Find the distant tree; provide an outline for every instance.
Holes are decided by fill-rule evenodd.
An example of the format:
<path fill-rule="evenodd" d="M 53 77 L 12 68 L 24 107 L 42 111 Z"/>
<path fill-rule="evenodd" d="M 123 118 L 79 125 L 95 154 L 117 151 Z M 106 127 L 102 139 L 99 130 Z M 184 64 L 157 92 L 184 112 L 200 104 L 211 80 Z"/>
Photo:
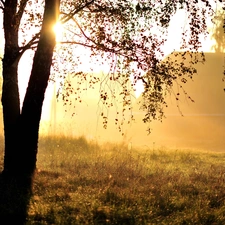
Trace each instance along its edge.
<path fill-rule="evenodd" d="M 66 102 L 67 96 L 72 93 L 80 93 L 79 84 L 87 79 L 91 86 L 97 82 L 101 83 L 100 97 L 106 108 L 112 105 L 111 99 L 115 99 L 115 91 L 114 84 L 120 85 L 122 100 L 122 115 L 126 108 L 131 109 L 131 91 L 135 83 L 140 79 L 143 83 L 144 87 L 142 108 L 146 111 L 144 122 L 148 122 L 154 119 L 163 119 L 163 107 L 166 106 L 165 95 L 169 93 L 174 84 L 181 86 L 197 72 L 193 65 L 200 61 L 204 61 L 204 53 L 200 59 L 195 53 L 201 48 L 200 35 L 207 33 L 206 16 L 214 14 L 209 0 L 192 1 L 184 0 L 169 1 L 159 0 L 134 1 L 110 0 L 106 1 L 96 0 L 81 0 L 77 1 L 53 0 L 38 1 L 34 0 L 0 0 L 0 7 L 3 13 L 3 24 L 5 43 L 3 62 L 3 86 L 2 99 L 4 123 L 5 148 L 4 169 L 1 175 L 0 198 L 0 216 L 7 218 L 9 224 L 13 220 L 18 224 L 22 224 L 26 216 L 26 212 L 32 185 L 32 180 L 36 166 L 38 143 L 38 133 L 44 95 L 50 78 L 51 66 L 54 75 L 64 76 L 69 73 L 78 79 L 77 87 L 72 88 L 69 81 L 65 81 L 61 94 Z M 180 9 L 186 10 L 187 18 L 187 25 L 182 34 L 181 47 L 183 51 L 181 61 L 173 61 L 169 59 L 162 61 L 164 54 L 163 47 L 167 39 L 169 25 L 171 17 Z M 21 110 L 18 86 L 18 65 L 23 54 L 27 49 L 33 49 L 34 55 L 30 78 Z M 79 69 L 81 50 L 76 46 L 81 46 L 85 49 L 89 49 L 91 58 L 101 65 L 107 62 L 109 66 L 109 72 L 102 79 L 90 73 L 86 73 Z M 54 49 L 56 42 L 53 27 L 59 19 L 64 24 L 66 32 L 61 40 L 60 53 L 54 55 Z M 183 63 L 191 52 L 191 57 L 188 65 Z M 104 126 L 107 124 L 107 116 L 102 112 Z M 134 84 L 129 84 L 132 76 Z M 57 79 L 53 75 L 50 79 Z M 177 100 L 180 93 L 176 93 Z M 57 62 L 61 64 L 59 69 Z M 108 90 L 102 87 L 110 87 Z"/>
<path fill-rule="evenodd" d="M 223 9 L 219 9 L 216 13 L 212 20 L 213 22 L 213 28 L 211 28 L 212 37 L 215 41 L 214 45 L 212 47 L 215 52 L 219 53 L 223 53 L 225 48 L 225 42 L 224 44 L 225 39 L 224 35 L 225 31 L 224 20 L 224 13 L 225 7 L 223 11 Z"/>
<path fill-rule="evenodd" d="M 214 49 L 216 53 L 224 53 L 225 47 L 225 18 L 224 14 L 225 10 L 225 4 L 224 2 L 222 8 L 218 9 L 218 10 L 216 13 L 216 14 L 213 19 L 214 25 L 214 26 L 211 32 L 213 33 L 212 37 L 215 41 L 215 43 L 213 46 L 213 51 Z M 225 68 L 224 69 L 223 80 L 224 82 L 225 80 Z M 225 58 L 224 56 L 224 68 L 225 67 Z M 224 90 L 225 92 L 225 87 Z"/>

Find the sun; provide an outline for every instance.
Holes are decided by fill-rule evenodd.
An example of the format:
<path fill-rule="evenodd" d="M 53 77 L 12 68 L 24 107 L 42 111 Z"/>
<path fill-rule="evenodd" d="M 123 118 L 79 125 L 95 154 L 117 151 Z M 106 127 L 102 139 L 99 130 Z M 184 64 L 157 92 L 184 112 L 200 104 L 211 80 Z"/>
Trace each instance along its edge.
<path fill-rule="evenodd" d="M 64 31 L 64 29 L 63 25 L 59 20 L 53 27 L 53 31 L 55 32 L 56 36 L 56 41 L 58 42 L 62 39 Z"/>
<path fill-rule="evenodd" d="M 135 97 L 138 98 L 139 98 L 139 97 L 144 91 L 144 86 L 142 81 L 140 80 L 138 80 L 135 85 Z"/>

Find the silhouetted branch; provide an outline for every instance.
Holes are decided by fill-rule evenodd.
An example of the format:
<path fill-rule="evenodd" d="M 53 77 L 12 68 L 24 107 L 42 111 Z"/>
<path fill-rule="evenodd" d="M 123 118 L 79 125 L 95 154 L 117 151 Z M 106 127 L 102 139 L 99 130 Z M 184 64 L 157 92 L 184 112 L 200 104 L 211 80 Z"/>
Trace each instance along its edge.
<path fill-rule="evenodd" d="M 24 10 L 28 1 L 29 0 L 21 0 L 20 2 L 19 9 L 16 15 L 16 17 L 18 21 L 19 24 L 20 22 L 20 21 L 24 12 Z"/>
<path fill-rule="evenodd" d="M 66 15 L 65 18 L 64 17 L 61 21 L 61 23 L 65 23 L 71 19 L 72 19 L 74 15 L 81 11 L 83 9 L 87 7 L 94 2 L 94 0 L 90 0 L 92 1 L 88 2 L 84 5 L 83 5 L 76 9 L 72 12 L 68 14 L 62 12 L 60 13 Z"/>
<path fill-rule="evenodd" d="M 96 45 L 97 49 L 99 49 L 109 52 L 115 53 L 119 53 L 120 49 L 116 50 L 112 48 L 111 50 L 111 48 L 107 48 L 104 44 L 100 44 L 96 42 L 86 35 L 85 33 L 77 21 L 73 18 L 72 19 L 76 24 L 85 38 Z"/>
<path fill-rule="evenodd" d="M 27 50 L 32 48 L 32 44 L 33 45 L 38 43 L 38 41 L 34 41 L 40 36 L 40 32 L 36 34 L 27 44 L 22 47 L 20 47 L 20 53 L 21 55 Z"/>
<path fill-rule="evenodd" d="M 2 0 L 0 0 L 0 9 L 4 10 L 4 8 L 5 2 Z"/>
<path fill-rule="evenodd" d="M 73 41 L 63 41 L 61 42 L 56 42 L 59 44 L 74 44 L 81 45 L 85 47 L 91 48 L 95 48 L 97 47 L 93 45 L 89 45 L 84 43 Z"/>

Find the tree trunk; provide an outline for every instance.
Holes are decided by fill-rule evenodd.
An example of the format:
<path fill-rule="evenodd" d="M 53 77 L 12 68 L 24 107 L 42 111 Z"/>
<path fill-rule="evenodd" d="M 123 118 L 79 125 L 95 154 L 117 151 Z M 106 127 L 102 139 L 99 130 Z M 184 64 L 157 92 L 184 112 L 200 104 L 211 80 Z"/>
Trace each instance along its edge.
<path fill-rule="evenodd" d="M 3 87 L 2 94 L 3 116 L 4 123 L 5 141 L 5 148 L 4 167 L 4 171 L 9 171 L 11 166 L 13 166 L 15 159 L 16 159 L 15 154 L 17 153 L 15 148 L 15 144 L 17 140 L 17 127 L 19 119 L 20 113 L 20 106 L 18 86 L 18 73 L 17 75 L 19 58 L 18 33 L 18 26 L 15 17 L 17 4 L 17 0 L 9 0 L 5 2 L 4 15 L 4 22 L 3 22 L 5 38 L 5 50 L 3 60 Z"/>
<path fill-rule="evenodd" d="M 18 27 L 11 18 L 15 18 L 17 0 L 8 0 L 5 8 L 4 17 L 5 43 L 5 49 L 3 61 L 3 88 L 2 99 L 3 109 L 5 144 L 4 169 L 0 178 L 0 220 L 7 220 L 6 224 L 24 224 L 31 192 L 32 184 L 32 179 L 35 171 L 36 165 L 38 142 L 38 133 L 43 101 L 49 78 L 53 52 L 55 44 L 55 34 L 53 30 L 53 26 L 56 22 L 58 18 L 60 0 L 45 0 L 45 9 L 40 37 L 33 61 L 32 69 L 28 86 L 23 104 L 22 110 L 20 113 L 20 107 L 18 87 L 18 78 L 17 73 L 20 56 L 18 45 Z"/>

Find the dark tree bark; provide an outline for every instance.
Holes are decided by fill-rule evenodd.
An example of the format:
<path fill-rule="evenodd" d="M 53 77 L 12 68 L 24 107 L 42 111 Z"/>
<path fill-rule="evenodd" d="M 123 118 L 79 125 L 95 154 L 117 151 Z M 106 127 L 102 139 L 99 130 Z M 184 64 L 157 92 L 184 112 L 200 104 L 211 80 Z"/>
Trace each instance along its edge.
<path fill-rule="evenodd" d="M 14 164 L 15 157 L 14 155 L 16 150 L 15 145 L 16 140 L 17 142 L 17 131 L 18 123 L 20 115 L 20 106 L 18 86 L 18 73 L 17 75 L 18 67 L 19 57 L 18 34 L 18 26 L 16 16 L 17 0 L 9 0 L 5 2 L 4 13 L 4 24 L 3 22 L 5 37 L 5 50 L 3 60 L 3 85 L 2 94 L 3 116 L 4 121 L 5 143 L 5 150 L 4 167 L 4 171 L 9 171 L 11 166 Z"/>
<path fill-rule="evenodd" d="M 5 144 L 4 169 L 0 178 L 0 221 L 6 220 L 6 224 L 24 224 L 25 220 L 32 187 L 32 180 L 36 166 L 38 143 L 38 135 L 43 101 L 49 78 L 53 52 L 55 44 L 55 34 L 53 30 L 53 25 L 57 22 L 59 11 L 60 0 L 45 0 L 45 9 L 40 37 L 33 61 L 32 69 L 28 86 L 23 104 L 22 110 L 20 112 L 20 106 L 18 86 L 18 63 L 21 56 L 18 45 L 18 31 L 20 19 L 16 12 L 17 8 L 17 0 L 5 0 L 4 16 L 5 48 L 3 63 L 3 89 L 2 98 L 4 126 Z"/>

